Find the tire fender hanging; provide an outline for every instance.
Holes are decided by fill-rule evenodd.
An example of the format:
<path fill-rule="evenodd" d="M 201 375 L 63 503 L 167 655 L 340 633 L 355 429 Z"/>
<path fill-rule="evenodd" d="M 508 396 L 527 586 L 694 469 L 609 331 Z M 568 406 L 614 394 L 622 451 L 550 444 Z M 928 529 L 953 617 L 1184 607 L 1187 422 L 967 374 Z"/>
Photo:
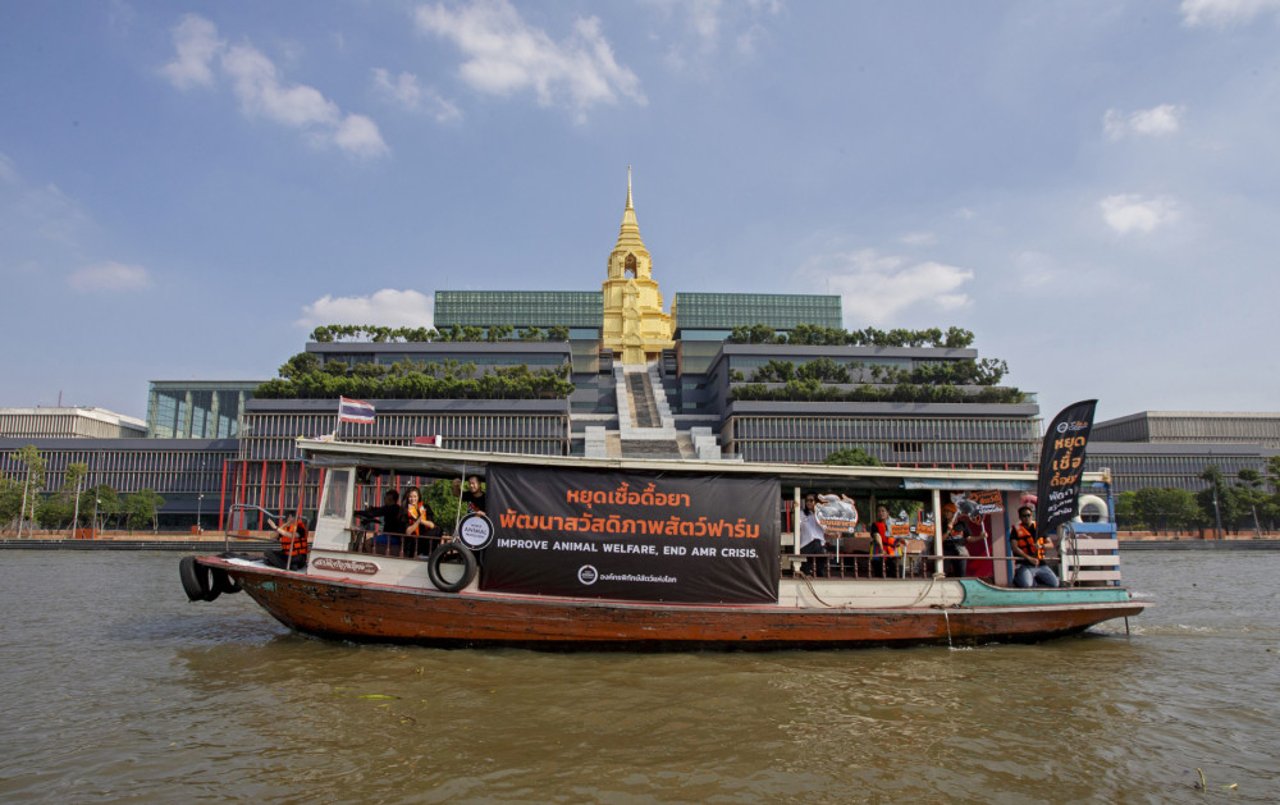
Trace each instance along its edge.
<path fill-rule="evenodd" d="M 429 556 L 427 564 L 428 578 L 439 591 L 453 593 L 462 590 L 474 579 L 477 571 L 477 561 L 475 555 L 466 547 L 455 541 L 443 543 L 435 548 Z M 462 564 L 462 574 L 458 577 L 453 579 L 454 573 L 451 569 L 449 579 L 441 575 L 441 564 Z"/>

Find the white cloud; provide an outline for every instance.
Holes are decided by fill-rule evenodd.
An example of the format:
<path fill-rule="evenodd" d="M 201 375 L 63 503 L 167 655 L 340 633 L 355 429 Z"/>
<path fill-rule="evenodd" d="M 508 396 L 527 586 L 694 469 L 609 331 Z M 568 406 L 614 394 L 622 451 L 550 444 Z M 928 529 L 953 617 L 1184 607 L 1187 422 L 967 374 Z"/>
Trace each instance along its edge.
<path fill-rule="evenodd" d="M 375 92 L 384 99 L 410 111 L 425 110 L 434 117 L 437 122 L 447 122 L 460 119 L 462 115 L 457 106 L 443 97 L 434 89 L 430 87 L 424 88 L 420 86 L 417 76 L 408 72 L 402 72 L 393 78 L 387 69 L 373 68 Z"/>
<path fill-rule="evenodd" d="M 172 34 L 176 52 L 175 59 L 160 69 L 176 88 L 184 90 L 197 86 L 212 86 L 215 80 L 211 67 L 213 60 L 225 47 L 225 43 L 218 38 L 216 26 L 208 20 L 193 14 L 186 14 L 173 30 Z"/>
<path fill-rule="evenodd" d="M 320 125 L 336 125 L 340 116 L 338 106 L 317 90 L 307 85 L 286 86 L 280 83 L 277 68 L 267 57 L 252 47 L 242 45 L 231 48 L 222 59 L 223 68 L 233 81 L 233 88 L 244 112 L 250 116 L 261 116 L 286 126 L 301 127 Z"/>
<path fill-rule="evenodd" d="M 1181 106 L 1170 104 L 1163 104 L 1155 107 L 1126 114 L 1116 109 L 1109 109 L 1104 116 L 1104 129 L 1111 139 L 1118 140 L 1128 136 L 1164 136 L 1174 134 L 1179 130 L 1185 109 Z"/>
<path fill-rule="evenodd" d="M 923 231 L 906 233 L 900 238 L 900 242 L 909 246 L 926 246 L 935 245 L 937 238 L 933 232 Z"/>
<path fill-rule="evenodd" d="M 366 116 L 355 114 L 348 114 L 338 125 L 332 136 L 334 143 L 343 149 L 357 156 L 369 158 L 386 154 L 388 149 L 376 124 Z"/>
<path fill-rule="evenodd" d="M 439 5 L 419 7 L 414 18 L 420 30 L 451 40 L 465 55 L 459 74 L 468 85 L 483 93 L 504 96 L 520 91 L 533 90 L 538 103 L 543 106 L 562 105 L 572 109 L 581 122 L 590 106 L 600 103 L 616 104 L 621 95 L 640 105 L 647 103 L 638 78 L 630 69 L 619 65 L 596 17 L 575 19 L 572 35 L 558 43 L 542 30 L 528 25 L 507 0 L 477 0 L 455 10 Z"/>
<path fill-rule="evenodd" d="M 1099 204 L 1105 222 L 1116 232 L 1122 235 L 1132 233 L 1147 234 L 1176 220 L 1181 215 L 1176 201 L 1168 196 L 1161 196 L 1148 198 L 1135 194 L 1117 194 L 1102 199 Z"/>
<path fill-rule="evenodd" d="M 283 79 L 275 63 L 260 51 L 248 44 L 229 46 L 218 37 L 216 27 L 205 18 L 189 14 L 174 28 L 173 35 L 177 58 L 162 68 L 162 72 L 179 90 L 194 86 L 213 86 L 216 78 L 214 64 L 229 79 L 242 111 L 248 117 L 260 117 L 287 127 L 304 130 L 312 142 L 322 146 L 333 145 L 357 157 L 379 157 L 389 152 L 375 122 L 362 115 L 344 114 L 338 105 L 317 89 L 306 84 L 291 84 Z"/>
<path fill-rule="evenodd" d="M 147 270 L 141 266 L 129 265 L 111 261 L 83 267 L 68 277 L 68 283 L 74 290 L 82 292 L 103 291 L 118 291 L 139 290 L 150 286 L 151 280 Z"/>
<path fill-rule="evenodd" d="M 395 327 L 432 327 L 434 298 L 414 290 L 382 289 L 368 296 L 342 297 L 324 296 L 303 308 L 303 315 L 296 323 L 300 326 L 307 328 L 330 324 L 376 324 Z"/>
<path fill-rule="evenodd" d="M 813 259 L 802 271 L 804 287 L 826 288 L 843 296 L 843 308 L 857 326 L 863 323 L 878 326 L 891 322 L 899 312 L 920 305 L 927 305 L 932 312 L 955 310 L 969 305 L 970 299 L 962 287 L 975 277 L 972 270 L 933 261 L 915 262 L 895 255 L 882 255 L 871 249 L 854 252 L 832 254 Z"/>
<path fill-rule="evenodd" d="M 1257 16 L 1267 12 L 1280 12 L 1280 0 L 1183 0 L 1180 10 L 1183 18 L 1183 24 L 1188 27 L 1207 25 L 1221 28 L 1238 23 L 1247 23 Z"/>

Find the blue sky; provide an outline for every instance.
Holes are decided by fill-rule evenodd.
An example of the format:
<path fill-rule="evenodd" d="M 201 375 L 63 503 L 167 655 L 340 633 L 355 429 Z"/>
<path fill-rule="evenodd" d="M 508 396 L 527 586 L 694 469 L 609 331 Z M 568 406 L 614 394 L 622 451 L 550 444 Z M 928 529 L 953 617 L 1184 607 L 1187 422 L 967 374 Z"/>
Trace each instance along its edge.
<path fill-rule="evenodd" d="M 633 165 L 637 213 L 667 304 L 678 290 L 842 293 L 847 327 L 969 327 L 982 354 L 1009 361 L 1009 383 L 1038 394 L 1045 417 L 1078 398 L 1099 397 L 1101 418 L 1148 409 L 1276 410 L 1280 378 L 1272 346 L 1280 281 L 1280 0 L 1187 0 L 1183 2 L 799 2 L 795 0 L 578 2 L 66 2 L 0 3 L 0 287 L 7 345 L 0 358 L 0 406 L 91 404 L 142 417 L 148 380 L 270 378 L 319 322 L 430 324 L 435 289 L 598 289 L 622 214 L 627 165 Z"/>

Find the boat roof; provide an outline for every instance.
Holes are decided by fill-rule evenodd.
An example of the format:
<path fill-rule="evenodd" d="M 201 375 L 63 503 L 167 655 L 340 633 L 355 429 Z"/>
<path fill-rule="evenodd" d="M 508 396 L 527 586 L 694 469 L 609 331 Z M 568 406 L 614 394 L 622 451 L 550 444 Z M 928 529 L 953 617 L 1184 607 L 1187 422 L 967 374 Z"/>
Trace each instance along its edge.
<path fill-rule="evenodd" d="M 582 471 L 599 471 L 743 477 L 773 477 L 787 485 L 884 490 L 955 490 L 992 489 L 1034 492 L 1038 474 L 1027 470 L 915 468 L 895 466 L 850 466 L 685 459 L 622 458 L 598 458 L 451 450 L 437 447 L 380 445 L 299 437 L 296 444 L 305 459 L 314 466 L 331 467 L 353 466 L 418 475 L 451 476 L 484 475 L 489 466 L 552 468 Z M 1084 473 L 1084 485 L 1109 482 L 1108 473 Z"/>

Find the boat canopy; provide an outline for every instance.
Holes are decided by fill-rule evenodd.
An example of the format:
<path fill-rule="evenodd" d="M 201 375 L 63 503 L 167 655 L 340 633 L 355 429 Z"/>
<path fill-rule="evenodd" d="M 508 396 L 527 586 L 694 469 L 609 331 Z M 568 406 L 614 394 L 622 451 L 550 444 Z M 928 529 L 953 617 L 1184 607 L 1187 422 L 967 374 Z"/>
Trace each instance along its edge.
<path fill-rule="evenodd" d="M 735 477 L 771 477 L 788 486 L 825 486 L 873 491 L 976 489 L 1035 492 L 1037 475 L 1034 471 L 1008 470 L 919 468 L 875 466 L 850 466 L 663 459 L 594 458 L 448 450 L 434 447 L 377 445 L 319 439 L 298 438 L 296 445 L 306 461 L 318 467 L 360 467 L 371 471 L 458 478 L 470 474 L 484 475 L 488 466 L 554 468 L 663 474 L 716 475 Z M 1107 473 L 1085 473 L 1084 484 L 1109 482 Z"/>

